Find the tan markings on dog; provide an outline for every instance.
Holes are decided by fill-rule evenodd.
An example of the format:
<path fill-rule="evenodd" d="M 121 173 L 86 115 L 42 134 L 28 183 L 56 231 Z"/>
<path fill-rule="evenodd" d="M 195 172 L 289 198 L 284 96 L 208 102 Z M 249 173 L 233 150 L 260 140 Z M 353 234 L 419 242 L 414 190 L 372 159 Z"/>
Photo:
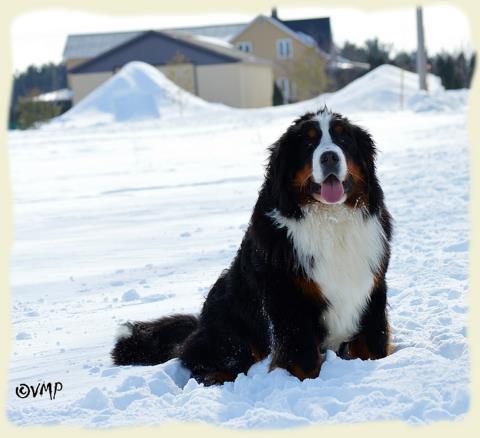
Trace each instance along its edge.
<path fill-rule="evenodd" d="M 324 305 L 328 304 L 328 301 L 321 291 L 320 287 L 313 281 L 304 277 L 298 277 L 294 280 L 296 284 L 305 295 L 309 298 L 316 301 L 321 301 Z"/>
<path fill-rule="evenodd" d="M 297 189 L 299 196 L 299 201 L 301 205 L 311 202 L 311 199 L 308 192 L 308 185 L 309 179 L 312 174 L 312 168 L 311 164 L 306 164 L 302 169 L 297 172 L 293 180 L 293 186 Z"/>
<path fill-rule="evenodd" d="M 360 167 L 352 161 L 351 160 L 347 160 L 347 165 L 348 173 L 352 176 L 354 184 L 360 184 L 365 183 L 365 177 Z"/>
<path fill-rule="evenodd" d="M 306 164 L 302 169 L 298 171 L 294 178 L 293 183 L 295 187 L 300 188 L 306 188 L 308 181 L 312 174 L 312 168 L 311 164 Z"/>
<path fill-rule="evenodd" d="M 308 372 L 304 372 L 302 368 L 298 365 L 294 365 L 286 369 L 290 372 L 290 373 L 302 381 L 306 379 L 306 378 L 310 378 L 313 379 L 319 376 L 321 365 L 321 361 L 314 369 Z"/>
<path fill-rule="evenodd" d="M 380 275 L 375 275 L 373 278 L 373 282 L 374 288 L 377 288 L 379 285 L 382 278 L 381 279 Z"/>
<path fill-rule="evenodd" d="M 348 344 L 348 355 L 350 359 L 354 359 L 359 358 L 363 360 L 374 359 L 380 359 L 371 353 L 369 349 L 364 335 L 360 335 Z M 393 346 L 391 343 L 391 337 L 390 326 L 391 325 L 387 324 L 387 337 L 388 339 L 386 353 L 387 356 L 393 353 Z"/>
<path fill-rule="evenodd" d="M 236 377 L 235 375 L 228 373 L 219 371 L 217 372 L 213 372 L 205 376 L 204 381 L 206 385 L 222 384 L 228 381 L 234 381 Z"/>
<path fill-rule="evenodd" d="M 315 378 L 319 376 L 321 367 L 324 361 L 324 357 L 320 353 L 317 349 L 317 361 L 313 369 L 307 372 L 303 370 L 301 366 L 297 364 L 290 365 L 282 364 L 274 354 L 272 361 L 269 368 L 269 371 L 273 371 L 274 369 L 279 368 L 286 369 L 288 372 L 302 381 L 307 378 Z"/>
<path fill-rule="evenodd" d="M 376 359 L 371 353 L 367 345 L 365 335 L 359 335 L 358 337 L 349 343 L 348 348 L 348 356 L 352 359 L 360 358 L 361 360 Z"/>
<path fill-rule="evenodd" d="M 338 123 L 336 124 L 335 124 L 334 128 L 334 132 L 337 134 L 342 134 L 344 129 L 342 125 Z"/>
<path fill-rule="evenodd" d="M 387 356 L 393 353 L 394 349 L 394 347 L 391 341 L 391 327 L 388 321 L 387 322 L 387 335 L 388 339 L 387 348 Z"/>
<path fill-rule="evenodd" d="M 347 160 L 347 169 L 349 174 L 352 178 L 352 187 L 349 193 L 345 204 L 353 208 L 362 208 L 368 206 L 368 196 L 367 189 L 366 178 L 361 168 L 351 160 Z"/>
<path fill-rule="evenodd" d="M 314 128 L 310 128 L 312 129 L 309 129 L 307 133 L 308 137 L 313 138 L 315 138 L 317 136 L 317 132 Z"/>
<path fill-rule="evenodd" d="M 262 361 L 268 354 L 264 352 L 261 352 L 258 350 L 252 345 L 250 347 L 252 354 L 253 357 L 256 363 L 257 362 Z"/>

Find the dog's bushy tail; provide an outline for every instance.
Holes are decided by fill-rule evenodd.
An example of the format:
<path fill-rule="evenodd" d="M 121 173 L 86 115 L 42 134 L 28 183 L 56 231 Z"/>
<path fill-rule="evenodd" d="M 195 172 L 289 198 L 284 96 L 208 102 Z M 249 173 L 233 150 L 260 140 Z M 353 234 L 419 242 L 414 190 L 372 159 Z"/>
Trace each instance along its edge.
<path fill-rule="evenodd" d="M 176 348 L 198 327 L 198 318 L 192 315 L 173 315 L 156 320 L 147 322 L 129 322 L 120 326 L 117 333 L 116 342 L 111 354 L 111 356 L 115 365 L 153 365 L 162 363 L 176 356 Z"/>

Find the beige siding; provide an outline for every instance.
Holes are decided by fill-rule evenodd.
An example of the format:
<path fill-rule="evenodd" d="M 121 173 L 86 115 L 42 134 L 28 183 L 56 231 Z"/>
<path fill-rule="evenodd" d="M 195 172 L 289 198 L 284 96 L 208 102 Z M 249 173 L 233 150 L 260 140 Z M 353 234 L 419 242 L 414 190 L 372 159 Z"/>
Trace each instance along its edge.
<path fill-rule="evenodd" d="M 168 78 L 173 82 L 185 90 L 193 94 L 197 94 L 196 91 L 194 73 L 194 66 L 191 64 L 177 64 L 173 65 L 167 65 L 156 67 Z"/>
<path fill-rule="evenodd" d="M 74 58 L 67 60 L 66 65 L 67 70 L 69 70 L 77 66 L 78 65 L 83 63 L 87 61 L 92 58 Z"/>
<path fill-rule="evenodd" d="M 273 77 L 270 65 L 240 63 L 234 63 L 199 66 L 195 67 L 190 64 L 184 64 L 172 66 L 164 66 L 158 67 L 164 74 L 184 89 L 210 102 L 218 102 L 235 107 L 244 108 L 270 106 L 272 103 Z M 101 73 L 69 74 L 68 78 L 73 94 L 73 104 L 75 105 L 88 94 L 112 76 L 110 72 Z M 197 76 L 195 81 L 195 69 Z"/>
<path fill-rule="evenodd" d="M 272 104 L 273 82 L 273 77 L 270 65 L 245 64 L 241 63 L 230 63 L 205 66 L 197 66 L 198 95 L 207 101 L 223 103 L 230 106 L 242 108 L 249 108 L 269 106 Z"/>
<path fill-rule="evenodd" d="M 68 81 L 72 90 L 73 94 L 73 105 L 75 105 L 82 99 L 92 91 L 107 80 L 112 76 L 112 72 L 103 72 L 99 73 L 77 74 L 68 74 Z"/>

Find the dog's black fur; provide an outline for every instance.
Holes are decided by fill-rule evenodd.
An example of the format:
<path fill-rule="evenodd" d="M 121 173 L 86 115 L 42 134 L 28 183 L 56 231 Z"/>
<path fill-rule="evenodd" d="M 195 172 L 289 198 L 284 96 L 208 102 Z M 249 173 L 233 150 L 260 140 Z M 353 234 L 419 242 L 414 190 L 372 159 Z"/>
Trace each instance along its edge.
<path fill-rule="evenodd" d="M 275 209 L 288 219 L 303 220 L 303 206 L 316 202 L 311 195 L 309 183 L 298 185 L 298 176 L 304 171 L 308 173 L 312 155 L 312 142 L 318 145 L 318 123 L 313 120 L 315 113 L 307 113 L 296 120 L 272 147 L 265 177 L 247 230 L 231 266 L 221 274 L 209 293 L 199 316 L 175 315 L 148 322 L 127 323 L 131 336 L 119 338 L 112 352 L 115 365 L 153 365 L 177 356 L 199 382 L 211 384 L 232 380 L 240 373 L 246 373 L 252 364 L 272 354 L 271 368 L 283 367 L 301 379 L 318 375 L 322 360 L 322 342 L 327 334 L 320 317 L 329 306 L 320 291 L 297 262 L 294 248 L 286 229 L 277 227 L 268 214 Z M 338 114 L 333 114 L 334 120 L 341 124 L 341 130 L 330 130 L 333 141 L 340 146 L 355 172 L 350 176 L 350 188 L 345 204 L 351 208 L 362 208 L 364 216 L 377 216 L 386 237 L 386 246 L 380 269 L 376 272 L 369 302 L 361 317 L 358 332 L 352 339 L 346 339 L 338 353 L 347 358 L 358 357 L 364 359 L 385 357 L 390 350 L 387 314 L 387 288 L 385 277 L 390 254 L 389 243 L 392 232 L 390 216 L 384 204 L 384 197 L 375 172 L 375 147 L 371 135 Z"/>

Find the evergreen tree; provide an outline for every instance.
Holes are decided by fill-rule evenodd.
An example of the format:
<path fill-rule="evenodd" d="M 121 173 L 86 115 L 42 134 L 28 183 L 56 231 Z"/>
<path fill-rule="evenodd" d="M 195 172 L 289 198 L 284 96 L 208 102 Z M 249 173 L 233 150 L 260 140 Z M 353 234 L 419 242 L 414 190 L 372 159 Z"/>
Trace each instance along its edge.
<path fill-rule="evenodd" d="M 281 89 L 279 87 L 275 81 L 273 84 L 273 106 L 283 105 L 284 99 Z"/>
<path fill-rule="evenodd" d="M 29 66 L 24 72 L 15 74 L 13 80 L 13 84 L 10 103 L 9 120 L 9 126 L 13 128 L 17 126 L 17 121 L 16 116 L 19 112 L 17 107 L 21 98 L 31 96 L 34 91 L 37 93 L 44 93 L 67 87 L 67 72 L 65 64 L 57 64 L 49 63 L 39 67 L 35 66 Z"/>

